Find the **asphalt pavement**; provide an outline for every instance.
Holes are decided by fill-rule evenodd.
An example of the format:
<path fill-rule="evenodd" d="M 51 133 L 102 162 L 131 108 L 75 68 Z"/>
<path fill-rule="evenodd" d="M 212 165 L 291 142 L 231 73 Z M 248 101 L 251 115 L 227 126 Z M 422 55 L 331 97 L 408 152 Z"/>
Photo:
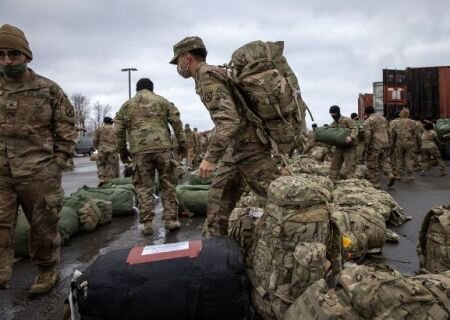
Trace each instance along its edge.
<path fill-rule="evenodd" d="M 51 319 L 62 319 L 63 300 L 67 297 L 70 278 L 74 269 L 83 270 L 100 254 L 116 249 L 130 247 L 136 244 L 160 244 L 200 238 L 203 217 L 189 218 L 181 218 L 182 228 L 179 232 L 167 234 L 160 219 L 161 209 L 160 204 L 155 222 L 155 234 L 149 238 L 141 235 L 137 216 L 114 218 L 110 224 L 97 228 L 93 233 L 76 235 L 61 251 L 61 279 L 56 288 L 48 295 L 33 299 L 27 298 L 27 292 L 37 272 L 37 268 L 27 259 L 18 260 L 14 265 L 13 276 L 8 290 L 0 290 L 0 319 Z M 383 256 L 375 260 L 386 263 L 405 273 L 413 273 L 419 269 L 416 251 L 416 245 L 418 232 L 423 217 L 431 207 L 441 204 L 450 204 L 450 176 L 439 177 L 437 168 L 433 168 L 429 175 L 424 177 L 417 176 L 414 182 L 399 181 L 388 191 L 413 219 L 400 227 L 392 229 L 401 235 L 400 244 L 386 244 L 383 252 Z M 83 185 L 96 186 L 98 182 L 95 164 L 86 157 L 75 157 L 75 170 L 64 174 L 63 183 L 65 194 L 69 195 Z"/>

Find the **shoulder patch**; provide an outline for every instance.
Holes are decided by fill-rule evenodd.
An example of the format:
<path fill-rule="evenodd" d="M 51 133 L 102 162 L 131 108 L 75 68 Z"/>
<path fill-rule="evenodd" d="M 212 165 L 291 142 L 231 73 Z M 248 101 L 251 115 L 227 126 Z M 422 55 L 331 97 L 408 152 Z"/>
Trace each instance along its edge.
<path fill-rule="evenodd" d="M 71 104 L 67 104 L 65 108 L 65 112 L 67 116 L 72 118 L 73 116 L 74 118 L 75 114 L 73 106 Z"/>
<path fill-rule="evenodd" d="M 205 102 L 210 102 L 212 99 L 213 94 L 212 90 L 209 90 L 204 94 L 203 99 Z"/>

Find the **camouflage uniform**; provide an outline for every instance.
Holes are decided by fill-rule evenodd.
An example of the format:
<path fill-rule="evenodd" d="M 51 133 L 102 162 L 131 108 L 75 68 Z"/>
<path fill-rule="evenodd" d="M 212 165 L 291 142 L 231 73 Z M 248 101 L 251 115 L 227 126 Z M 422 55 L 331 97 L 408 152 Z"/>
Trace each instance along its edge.
<path fill-rule="evenodd" d="M 222 163 L 220 164 L 214 177 L 209 191 L 207 220 L 205 233 L 211 235 L 226 235 L 228 228 L 228 217 L 241 195 L 247 182 L 255 193 L 266 198 L 269 184 L 279 176 L 278 170 L 270 155 L 270 149 L 262 143 L 256 134 L 256 129 L 245 117 L 242 110 L 234 101 L 223 70 L 217 67 L 201 63 L 194 76 L 196 87 L 196 91 L 204 104 L 208 109 L 215 124 L 215 129 L 208 146 L 204 159 L 211 162 L 216 163 L 222 158 Z"/>
<path fill-rule="evenodd" d="M 392 121 L 390 128 L 391 142 L 395 148 L 397 165 L 396 174 L 399 177 L 403 175 L 405 168 L 406 170 L 406 175 L 408 180 L 413 180 L 413 168 L 415 155 L 420 145 L 420 136 L 418 132 L 417 123 L 413 120 L 408 118 L 409 114 L 409 110 L 403 109 L 400 114 L 400 118 Z"/>
<path fill-rule="evenodd" d="M 61 240 L 57 226 L 64 193 L 61 184 L 62 171 L 73 154 L 77 136 L 75 128 L 75 115 L 73 107 L 62 90 L 58 85 L 28 69 L 30 75 L 25 81 L 9 82 L 0 75 L 0 283 L 10 279 L 12 271 L 14 252 L 14 234 L 17 218 L 18 206 L 21 206 L 31 226 L 29 243 L 32 262 L 42 268 L 54 268 L 59 261 Z"/>
<path fill-rule="evenodd" d="M 338 179 L 340 174 L 341 169 L 344 162 L 345 162 L 345 178 L 348 179 L 353 178 L 356 168 L 356 145 L 357 141 L 358 129 L 355 122 L 349 118 L 344 116 L 340 116 L 339 120 L 332 123 L 329 127 L 347 128 L 351 129 L 350 136 L 352 140 L 348 147 L 336 147 L 331 159 L 330 178 L 334 180 Z"/>
<path fill-rule="evenodd" d="M 364 137 L 364 143 L 366 152 L 365 159 L 365 163 L 367 168 L 366 177 L 376 188 L 380 188 L 380 169 L 383 169 L 385 175 L 392 179 L 393 179 L 393 175 L 389 157 L 389 141 L 387 120 L 382 116 L 373 112 L 365 121 L 363 125 Z"/>
<path fill-rule="evenodd" d="M 438 146 L 440 142 L 437 133 L 432 129 L 430 130 L 425 130 L 422 134 L 421 138 L 422 142 L 421 148 L 422 158 L 422 171 L 421 175 L 425 175 L 425 172 L 429 170 L 433 165 L 436 160 L 442 175 L 446 175 L 446 167 L 443 161 L 442 161 L 440 152 Z"/>
<path fill-rule="evenodd" d="M 118 152 L 117 154 L 115 135 L 114 128 L 112 124 L 104 124 L 95 131 L 94 136 L 93 143 L 98 152 L 98 160 L 96 161 L 98 178 L 100 179 L 100 182 L 108 182 L 120 175 Z"/>
<path fill-rule="evenodd" d="M 117 114 L 114 121 L 115 125 L 118 150 L 122 151 L 127 149 L 126 142 L 126 136 L 129 142 L 130 150 L 134 160 L 133 180 L 138 196 L 140 212 L 140 223 L 144 224 L 152 221 L 155 214 L 154 207 L 154 191 L 155 169 L 158 170 L 163 207 L 163 220 L 176 220 L 178 211 L 176 200 L 175 187 L 173 183 L 173 164 L 171 151 L 172 145 L 168 123 L 172 126 L 179 145 L 184 147 L 185 139 L 178 109 L 171 103 L 164 98 L 148 90 L 144 89 L 140 91 L 131 99 L 125 102 Z"/>
<path fill-rule="evenodd" d="M 194 166 L 194 163 L 199 146 L 198 145 L 198 140 L 194 131 L 193 131 L 188 127 L 184 130 L 186 138 L 187 156 L 186 162 L 187 166 L 192 167 Z"/>

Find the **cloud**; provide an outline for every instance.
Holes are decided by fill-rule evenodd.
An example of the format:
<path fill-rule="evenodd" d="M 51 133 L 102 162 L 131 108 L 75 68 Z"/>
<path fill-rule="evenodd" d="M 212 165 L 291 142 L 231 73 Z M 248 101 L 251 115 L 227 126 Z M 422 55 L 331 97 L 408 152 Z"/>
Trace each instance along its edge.
<path fill-rule="evenodd" d="M 348 114 L 356 110 L 358 93 L 371 92 L 373 82 L 382 80 L 382 69 L 422 66 L 449 65 L 448 54 L 450 47 L 450 20 L 446 17 L 450 4 L 445 0 L 378 1 L 364 2 L 355 0 L 341 1 L 326 0 L 310 1 L 255 1 L 184 1 L 104 0 L 100 1 L 82 0 L 2 0 L 0 7 L 0 21 L 17 25 L 25 31 L 34 53 L 34 60 L 30 66 L 37 72 L 56 81 L 69 94 L 80 92 L 88 96 L 90 100 L 112 105 L 115 113 L 128 97 L 128 76 L 120 69 L 133 66 L 139 70 L 132 73 L 132 89 L 139 78 L 148 77 L 155 82 L 155 91 L 176 104 L 180 109 L 183 121 L 201 129 L 208 129 L 213 125 L 196 92 L 193 81 L 180 78 L 174 66 L 167 64 L 171 57 L 173 44 L 188 35 L 197 35 L 202 37 L 209 50 L 208 63 L 219 64 L 229 61 L 233 50 L 252 40 L 285 40 L 285 56 L 298 76 L 304 97 L 319 123 L 329 122 L 328 107 L 333 104 L 340 105 L 343 113 Z"/>

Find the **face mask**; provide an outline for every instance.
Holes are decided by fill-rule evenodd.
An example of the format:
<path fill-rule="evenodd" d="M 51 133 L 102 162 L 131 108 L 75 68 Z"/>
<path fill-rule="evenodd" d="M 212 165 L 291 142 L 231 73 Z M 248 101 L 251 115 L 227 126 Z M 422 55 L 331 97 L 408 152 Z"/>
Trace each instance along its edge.
<path fill-rule="evenodd" d="M 191 77 L 188 64 L 187 64 L 184 66 L 183 67 L 181 60 L 177 65 L 177 71 L 181 77 L 182 76 L 183 78 L 187 78 Z"/>
<path fill-rule="evenodd" d="M 339 120 L 341 115 L 339 114 L 335 114 L 337 115 L 332 115 L 332 118 L 336 121 L 338 121 Z"/>
<path fill-rule="evenodd" d="M 12 78 L 18 78 L 26 71 L 27 65 L 26 63 L 21 63 L 23 64 L 13 65 L 0 65 L 0 73 Z"/>

